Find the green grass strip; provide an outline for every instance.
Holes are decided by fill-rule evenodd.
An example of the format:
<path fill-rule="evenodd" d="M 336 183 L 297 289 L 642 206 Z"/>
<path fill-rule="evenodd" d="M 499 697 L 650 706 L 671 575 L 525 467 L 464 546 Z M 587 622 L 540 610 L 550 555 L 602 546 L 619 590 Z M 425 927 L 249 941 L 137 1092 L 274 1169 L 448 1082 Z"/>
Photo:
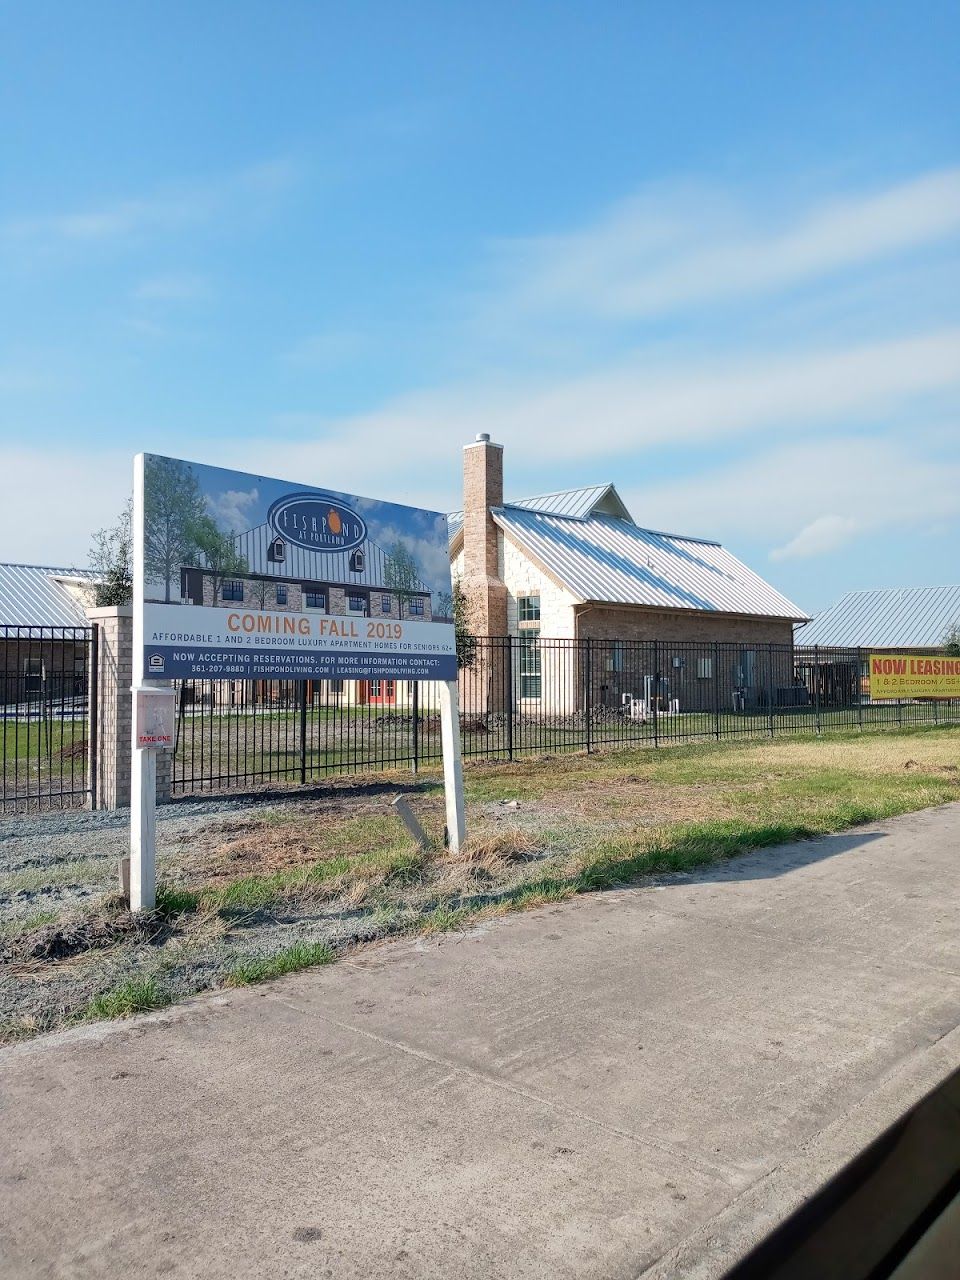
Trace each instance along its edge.
<path fill-rule="evenodd" d="M 336 953 L 330 945 L 324 942 L 295 943 L 270 956 L 253 958 L 242 961 L 230 971 L 227 977 L 227 984 L 234 986 L 244 986 L 315 966 L 333 963 L 337 958 Z"/>
<path fill-rule="evenodd" d="M 92 998 L 81 1015 L 82 1020 L 95 1020 L 116 1018 L 163 1007 L 171 1003 L 172 995 L 161 987 L 154 977 L 140 977 L 126 980 L 109 991 Z"/>

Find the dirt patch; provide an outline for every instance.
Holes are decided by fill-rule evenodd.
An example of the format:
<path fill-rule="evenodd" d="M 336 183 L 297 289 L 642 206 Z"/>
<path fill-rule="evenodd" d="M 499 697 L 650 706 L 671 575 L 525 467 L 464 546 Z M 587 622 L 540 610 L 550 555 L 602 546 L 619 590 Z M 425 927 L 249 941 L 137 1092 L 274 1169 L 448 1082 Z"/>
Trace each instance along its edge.
<path fill-rule="evenodd" d="M 405 836 L 399 819 L 381 799 L 345 805 L 326 801 L 314 802 L 299 810 L 295 818 L 272 815 L 242 824 L 223 823 L 219 831 L 193 843 L 175 862 L 178 878 L 187 875 L 191 882 L 215 885 L 252 875 L 265 875 L 308 867 L 325 861 L 372 851 Z M 422 800 L 417 803 L 418 817 L 429 820 L 440 814 L 439 800 L 427 805 Z M 238 832 L 233 838 L 217 839 L 217 834 Z"/>
<path fill-rule="evenodd" d="M 123 941 L 145 942 L 154 940 L 166 931 L 165 922 L 152 915 L 135 915 L 126 910 L 118 898 L 115 904 L 106 901 L 96 913 L 70 915 L 25 931 L 8 942 L 0 956 L 0 963 L 14 964 L 37 960 L 53 961 L 66 959 L 84 952 L 104 949 Z"/>
<path fill-rule="evenodd" d="M 903 765 L 903 770 L 921 770 L 927 773 L 957 776 L 960 781 L 960 767 L 953 764 L 924 763 L 910 758 Z"/>
<path fill-rule="evenodd" d="M 708 821 L 734 816 L 736 811 L 729 801 L 730 785 L 660 783 L 635 776 L 552 793 L 543 806 L 567 817 L 575 816 L 588 819 L 628 819 L 638 826 L 656 826 L 666 823 Z"/>

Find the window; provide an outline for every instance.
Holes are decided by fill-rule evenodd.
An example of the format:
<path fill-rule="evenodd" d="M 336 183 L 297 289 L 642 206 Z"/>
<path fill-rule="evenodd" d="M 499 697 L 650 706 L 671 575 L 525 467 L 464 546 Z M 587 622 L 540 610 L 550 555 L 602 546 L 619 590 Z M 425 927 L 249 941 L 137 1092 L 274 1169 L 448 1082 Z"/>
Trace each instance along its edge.
<path fill-rule="evenodd" d="M 347 609 L 348 613 L 360 614 L 365 615 L 367 610 L 366 596 L 359 594 L 349 593 L 347 597 Z"/>
<path fill-rule="evenodd" d="M 286 584 L 277 584 L 276 589 L 276 603 L 279 605 L 286 605 L 288 602 L 288 588 Z"/>
<path fill-rule="evenodd" d="M 751 689 L 756 686 L 756 652 L 751 650 L 741 650 L 739 663 L 737 684 L 745 688 Z"/>
<path fill-rule="evenodd" d="M 244 596 L 244 589 L 242 580 L 223 580 L 221 591 L 222 601 L 239 602 L 243 602 Z"/>
<path fill-rule="evenodd" d="M 541 618 L 539 595 L 518 596 L 518 618 L 520 623 L 539 623 Z"/>
<path fill-rule="evenodd" d="M 697 675 L 698 679 L 713 679 L 713 661 L 712 657 L 700 657 L 697 662 Z"/>
<path fill-rule="evenodd" d="M 29 657 L 24 660 L 23 666 L 24 674 L 24 695 L 41 693 L 45 672 L 42 658 Z"/>
<path fill-rule="evenodd" d="M 306 590 L 304 593 L 304 600 L 305 608 L 310 609 L 326 610 L 327 605 L 326 600 L 326 592 L 323 590 Z"/>
<path fill-rule="evenodd" d="M 390 613 L 392 606 L 392 597 L 388 594 L 381 595 L 381 609 L 383 613 Z"/>
<path fill-rule="evenodd" d="M 520 698 L 539 699 L 541 695 L 541 654 L 539 630 L 528 630 L 520 634 L 519 643 Z"/>
<path fill-rule="evenodd" d="M 409 600 L 408 605 L 408 611 L 411 616 L 422 616 L 424 612 L 424 602 L 422 598 L 414 597 Z"/>
<path fill-rule="evenodd" d="M 369 687 L 369 696 L 373 699 L 378 699 L 382 696 L 381 689 L 381 680 L 371 680 Z"/>

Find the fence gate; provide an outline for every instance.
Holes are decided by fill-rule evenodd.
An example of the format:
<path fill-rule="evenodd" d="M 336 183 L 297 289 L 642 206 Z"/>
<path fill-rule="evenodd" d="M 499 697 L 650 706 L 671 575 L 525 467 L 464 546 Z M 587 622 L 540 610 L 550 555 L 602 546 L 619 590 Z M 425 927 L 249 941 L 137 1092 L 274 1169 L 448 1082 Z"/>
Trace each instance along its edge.
<path fill-rule="evenodd" d="M 0 625 L 0 812 L 9 813 L 82 806 L 89 802 L 96 788 L 97 730 L 97 639 L 95 627 L 46 627 Z"/>

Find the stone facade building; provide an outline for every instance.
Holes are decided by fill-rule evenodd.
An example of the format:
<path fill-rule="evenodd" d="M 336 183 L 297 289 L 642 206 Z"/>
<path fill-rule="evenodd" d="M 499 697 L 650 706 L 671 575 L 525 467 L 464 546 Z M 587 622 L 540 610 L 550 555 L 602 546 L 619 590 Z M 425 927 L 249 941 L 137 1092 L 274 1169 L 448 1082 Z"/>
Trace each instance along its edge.
<path fill-rule="evenodd" d="M 612 483 L 504 502 L 503 448 L 483 434 L 464 449 L 464 508 L 450 516 L 452 570 L 469 603 L 472 630 L 483 637 L 515 637 L 521 669 L 515 692 L 522 702 L 545 701 L 549 688 L 553 703 L 577 703 L 583 672 L 571 667 L 570 642 L 599 641 L 598 659 L 611 669 L 602 689 L 603 701 L 612 702 L 624 694 L 649 694 L 653 666 L 670 670 L 661 683 L 681 687 L 688 706 L 718 696 L 712 682 L 721 678 L 709 646 L 723 646 L 724 700 L 736 689 L 747 704 L 758 704 L 773 681 L 780 688 L 793 683 L 791 652 L 794 624 L 805 621 L 804 612 L 715 541 L 658 532 L 637 525 Z M 649 657 L 642 644 L 665 645 L 664 653 Z M 777 672 L 770 672 L 771 645 L 780 651 Z M 732 665 L 729 659 L 730 646 L 737 646 Z M 500 688 L 499 675 L 487 683 Z"/>

